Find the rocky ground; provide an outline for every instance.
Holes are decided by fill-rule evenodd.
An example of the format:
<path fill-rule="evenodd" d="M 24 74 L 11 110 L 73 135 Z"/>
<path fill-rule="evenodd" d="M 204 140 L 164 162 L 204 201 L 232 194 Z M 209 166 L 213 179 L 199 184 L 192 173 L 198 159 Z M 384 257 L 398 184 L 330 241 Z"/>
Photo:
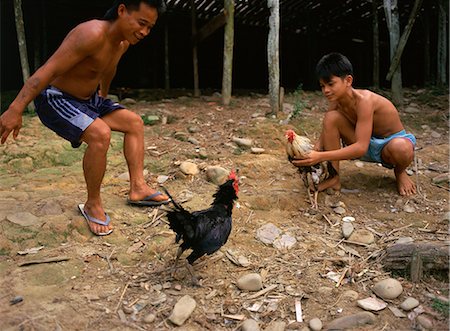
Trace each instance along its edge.
<path fill-rule="evenodd" d="M 285 129 L 292 128 L 316 139 L 326 104 L 319 93 L 298 91 L 286 97 L 284 110 L 277 118 L 264 116 L 269 109 L 268 98 L 257 94 L 234 98 L 231 107 L 222 107 L 218 95 L 196 98 L 187 96 L 155 100 L 143 91 L 124 101 L 144 118 L 146 124 L 146 178 L 154 187 L 162 183 L 190 210 L 205 208 L 211 203 L 216 187 L 206 175 L 213 166 L 239 170 L 241 180 L 238 204 L 234 208 L 234 225 L 229 241 L 219 252 L 196 261 L 195 268 L 203 286 L 195 288 L 185 267 L 181 266 L 175 274 L 170 273 L 177 248 L 162 209 L 139 208 L 126 205 L 128 185 L 121 135 L 113 134 L 102 192 L 106 208 L 116 229 L 108 237 L 94 237 L 76 208 L 86 198 L 81 163 L 84 147 L 75 150 L 44 127 L 36 117 L 26 117 L 18 141 L 10 140 L 0 147 L 0 312 L 2 330 L 281 330 L 335 329 L 380 330 L 448 329 L 448 271 L 426 270 L 420 282 L 412 283 L 408 273 L 389 270 L 385 265 L 386 249 L 399 242 L 431 243 L 445 247 L 448 243 L 448 159 L 448 95 L 434 90 L 406 91 L 406 106 L 400 112 L 404 124 L 418 139 L 415 164 L 408 171 L 419 187 L 419 193 L 410 199 L 397 195 L 393 172 L 378 165 L 353 161 L 342 161 L 342 193 L 319 194 L 319 210 L 312 210 L 296 169 L 287 162 L 283 145 Z"/>

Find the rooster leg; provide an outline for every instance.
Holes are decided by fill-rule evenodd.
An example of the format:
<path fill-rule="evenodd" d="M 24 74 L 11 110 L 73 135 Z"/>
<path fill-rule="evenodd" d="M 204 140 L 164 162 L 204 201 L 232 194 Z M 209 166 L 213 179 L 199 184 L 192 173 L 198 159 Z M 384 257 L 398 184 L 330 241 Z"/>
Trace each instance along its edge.
<path fill-rule="evenodd" d="M 314 192 L 314 209 L 318 210 L 318 192 L 316 189 Z"/>
<path fill-rule="evenodd" d="M 201 286 L 197 278 L 194 273 L 194 269 L 192 265 L 188 262 L 187 261 L 187 266 L 186 264 L 187 269 L 191 275 L 192 279 L 192 281 L 193 285 L 199 287 Z"/>
<path fill-rule="evenodd" d="M 171 271 L 172 276 L 172 278 L 175 273 L 177 269 L 177 265 L 178 261 L 184 250 L 183 250 L 181 246 L 178 249 L 176 257 L 174 264 L 172 268 L 172 273 Z"/>
<path fill-rule="evenodd" d="M 310 190 L 309 188 L 307 189 L 310 202 L 312 208 L 315 208 L 314 200 L 313 199 L 313 195 Z"/>

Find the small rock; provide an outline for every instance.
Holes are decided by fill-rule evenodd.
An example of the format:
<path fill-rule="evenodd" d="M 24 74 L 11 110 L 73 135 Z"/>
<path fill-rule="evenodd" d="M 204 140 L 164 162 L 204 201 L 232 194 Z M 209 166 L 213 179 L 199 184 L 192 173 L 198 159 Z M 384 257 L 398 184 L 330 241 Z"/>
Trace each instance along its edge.
<path fill-rule="evenodd" d="M 285 234 L 284 234 L 279 238 L 275 239 L 274 243 L 273 241 L 273 246 L 278 249 L 281 250 L 288 250 L 294 246 L 296 244 L 297 240 L 293 237 L 289 235 Z"/>
<path fill-rule="evenodd" d="M 354 227 L 352 223 L 350 222 L 343 222 L 342 227 L 342 233 L 344 237 L 344 238 L 348 239 L 354 230 Z"/>
<path fill-rule="evenodd" d="M 151 314 L 146 315 L 144 318 L 144 322 L 148 324 L 150 324 L 154 322 L 156 318 L 156 316 L 155 315 L 150 313 Z"/>
<path fill-rule="evenodd" d="M 441 134 L 435 131 L 432 131 L 431 133 L 431 137 L 436 138 L 440 138 L 441 136 Z"/>
<path fill-rule="evenodd" d="M 400 304 L 400 308 L 401 308 L 406 311 L 412 310 L 412 309 L 416 308 L 420 304 L 418 300 L 414 298 L 410 297 L 408 297 Z"/>
<path fill-rule="evenodd" d="M 236 284 L 239 289 L 247 291 L 257 291 L 262 289 L 262 279 L 260 275 L 255 273 L 250 273 L 239 278 L 239 279 Z"/>
<path fill-rule="evenodd" d="M 283 321 L 271 321 L 268 326 L 263 330 L 265 331 L 284 331 L 286 327 L 286 323 Z"/>
<path fill-rule="evenodd" d="M 131 98 L 125 98 L 121 100 L 121 103 L 130 105 L 138 103 L 135 101 L 137 100 L 135 100 Z"/>
<path fill-rule="evenodd" d="M 408 176 L 412 176 L 414 173 L 414 171 L 410 169 L 406 169 L 406 172 Z"/>
<path fill-rule="evenodd" d="M 192 133 L 196 133 L 200 131 L 200 128 L 196 126 L 191 126 L 187 128 L 188 132 Z"/>
<path fill-rule="evenodd" d="M 414 242 L 414 239 L 410 237 L 401 237 L 394 243 L 397 244 L 405 244 Z"/>
<path fill-rule="evenodd" d="M 119 179 L 129 181 L 130 179 L 129 172 L 125 172 L 121 174 L 118 177 Z M 143 170 L 143 175 L 144 177 L 148 175 L 148 170 L 146 169 Z"/>
<path fill-rule="evenodd" d="M 230 172 L 226 169 L 219 166 L 210 166 L 206 168 L 206 174 L 207 180 L 217 185 L 221 185 L 221 184 L 225 183 L 228 178 Z"/>
<path fill-rule="evenodd" d="M 261 154 L 265 152 L 265 149 L 263 148 L 252 147 L 251 149 L 251 153 L 256 154 Z"/>
<path fill-rule="evenodd" d="M 347 240 L 365 244 L 369 244 L 373 243 L 375 239 L 373 234 L 369 231 L 364 229 L 358 229 L 360 230 L 355 230 L 350 236 Z"/>
<path fill-rule="evenodd" d="M 314 318 L 309 321 L 309 326 L 312 331 L 319 331 L 321 330 L 323 326 L 322 321 L 318 318 Z"/>
<path fill-rule="evenodd" d="M 187 133 L 185 132 L 175 132 L 174 134 L 174 138 L 180 141 L 187 141 L 188 137 Z"/>
<path fill-rule="evenodd" d="M 157 178 L 157 182 L 160 184 L 162 184 L 166 182 L 169 178 L 169 176 L 163 175 L 159 175 Z"/>
<path fill-rule="evenodd" d="M 169 320 L 176 325 L 179 326 L 181 325 L 187 320 L 194 310 L 196 306 L 196 302 L 193 298 L 188 295 L 186 295 L 181 298 L 178 301 L 175 305 L 173 310 L 170 316 L 169 315 Z"/>
<path fill-rule="evenodd" d="M 383 299 L 394 299 L 398 297 L 402 292 L 403 288 L 399 281 L 395 279 L 391 278 L 388 278 L 383 280 L 376 283 L 372 289 L 375 294 Z"/>
<path fill-rule="evenodd" d="M 359 168 L 363 168 L 364 167 L 364 163 L 360 161 L 356 161 L 355 164 L 355 166 Z"/>
<path fill-rule="evenodd" d="M 266 244 L 272 244 L 275 240 L 281 233 L 282 231 L 274 225 L 272 223 L 268 223 L 257 229 L 256 234 L 257 239 L 261 241 Z"/>
<path fill-rule="evenodd" d="M 411 106 L 406 107 L 404 111 L 405 113 L 414 114 L 416 113 L 420 113 L 420 110 L 416 107 L 409 105 Z"/>
<path fill-rule="evenodd" d="M 250 148 L 252 146 L 253 142 L 251 139 L 242 138 L 234 137 L 233 136 L 232 141 L 235 142 L 239 147 Z"/>
<path fill-rule="evenodd" d="M 11 222 L 18 225 L 25 227 L 36 225 L 38 225 L 41 223 L 39 218 L 32 214 L 28 212 L 21 212 L 10 215 L 7 215 L 6 219 Z"/>
<path fill-rule="evenodd" d="M 192 144 L 197 146 L 201 144 L 200 143 L 197 139 L 193 137 L 190 137 L 186 140 L 191 143 L 192 143 Z"/>
<path fill-rule="evenodd" d="M 146 116 L 145 124 L 146 123 L 148 125 L 153 125 L 157 123 L 160 119 L 159 116 L 155 115 L 150 115 Z"/>
<path fill-rule="evenodd" d="M 357 301 L 358 306 L 364 309 L 364 310 L 377 311 L 383 310 L 387 305 L 385 302 L 375 298 L 371 297 L 364 299 L 362 299 Z"/>
<path fill-rule="evenodd" d="M 432 179 L 432 183 L 435 184 L 437 184 L 450 183 L 450 173 L 445 173 L 436 176 Z"/>
<path fill-rule="evenodd" d="M 410 204 L 406 204 L 403 208 L 404 211 L 408 213 L 414 213 L 416 210 L 414 206 Z"/>
<path fill-rule="evenodd" d="M 337 214 L 341 215 L 346 213 L 346 210 L 343 208 L 339 206 L 339 207 L 334 208 L 333 211 Z"/>
<path fill-rule="evenodd" d="M 432 330 L 433 328 L 433 324 L 431 320 L 423 315 L 418 315 L 416 319 L 419 324 L 425 329 L 428 330 Z"/>
<path fill-rule="evenodd" d="M 14 305 L 23 301 L 23 297 L 21 296 L 18 296 L 14 297 L 14 298 L 10 300 L 10 305 Z"/>
<path fill-rule="evenodd" d="M 395 316 L 400 318 L 404 318 L 407 317 L 401 310 L 394 306 L 390 305 L 389 304 L 388 308 L 394 315 Z"/>
<path fill-rule="evenodd" d="M 242 324 L 241 326 L 241 330 L 244 331 L 258 331 L 260 330 L 259 323 L 252 319 L 246 319 Z"/>
<path fill-rule="evenodd" d="M 345 222 L 354 222 L 355 220 L 355 218 L 351 216 L 346 216 L 342 218 L 342 221 Z"/>
<path fill-rule="evenodd" d="M 332 321 L 325 326 L 325 330 L 344 330 L 353 328 L 357 327 L 361 327 L 366 324 L 372 324 L 376 322 L 376 317 L 373 313 L 367 312 L 362 312 L 354 314 L 338 318 Z"/>
<path fill-rule="evenodd" d="M 184 174 L 189 175 L 196 175 L 199 173 L 199 169 L 198 166 L 194 163 L 186 161 L 185 161 L 180 164 L 180 169 Z"/>
<path fill-rule="evenodd" d="M 357 300 L 359 296 L 358 292 L 357 292 L 353 290 L 347 290 L 342 294 L 342 298 L 344 299 Z"/>

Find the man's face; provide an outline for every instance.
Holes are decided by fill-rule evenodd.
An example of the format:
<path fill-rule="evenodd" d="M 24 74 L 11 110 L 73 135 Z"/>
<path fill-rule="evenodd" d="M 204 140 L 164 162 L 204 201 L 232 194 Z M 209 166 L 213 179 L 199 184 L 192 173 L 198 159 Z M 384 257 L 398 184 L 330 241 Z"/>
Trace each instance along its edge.
<path fill-rule="evenodd" d="M 347 87 L 351 86 L 351 81 L 352 79 L 350 75 L 343 78 L 335 76 L 331 76 L 329 81 L 322 79 L 319 81 L 322 92 L 326 98 L 330 101 L 334 101 L 345 93 L 347 89 Z"/>
<path fill-rule="evenodd" d="M 158 17 L 157 9 L 146 4 L 141 2 L 139 6 L 138 10 L 128 10 L 124 5 L 120 5 L 118 9 L 119 13 L 119 18 L 121 21 L 121 25 L 125 39 L 129 41 L 131 45 L 137 43 L 148 35 L 155 24 Z"/>

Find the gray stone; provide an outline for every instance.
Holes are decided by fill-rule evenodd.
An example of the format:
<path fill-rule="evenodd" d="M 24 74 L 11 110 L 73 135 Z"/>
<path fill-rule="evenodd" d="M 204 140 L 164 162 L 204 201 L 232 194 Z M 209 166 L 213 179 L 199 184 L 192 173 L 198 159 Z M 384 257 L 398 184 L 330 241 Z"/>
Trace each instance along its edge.
<path fill-rule="evenodd" d="M 373 243 L 375 239 L 373 234 L 369 231 L 364 229 L 358 229 L 360 230 L 355 230 L 350 236 L 347 240 L 365 244 L 369 244 Z"/>
<path fill-rule="evenodd" d="M 129 181 L 130 179 L 129 172 L 125 172 L 121 174 L 117 177 L 120 179 L 125 181 Z M 144 177 L 148 175 L 148 170 L 146 169 L 143 170 L 143 175 Z"/>
<path fill-rule="evenodd" d="M 354 300 L 358 299 L 359 295 L 358 292 L 357 292 L 353 290 L 347 290 L 342 294 L 342 298 L 345 299 Z"/>
<path fill-rule="evenodd" d="M 196 126 L 191 126 L 187 128 L 188 132 L 193 133 L 199 132 L 200 130 L 200 128 Z"/>
<path fill-rule="evenodd" d="M 286 327 L 286 322 L 282 321 L 271 321 L 268 326 L 263 330 L 265 331 L 284 331 Z"/>
<path fill-rule="evenodd" d="M 435 138 L 440 138 L 441 136 L 441 134 L 435 131 L 432 131 L 431 134 L 432 137 Z"/>
<path fill-rule="evenodd" d="M 420 110 L 416 107 L 409 105 L 411 106 L 406 107 L 404 111 L 405 113 L 414 114 L 416 113 L 420 113 Z"/>
<path fill-rule="evenodd" d="M 309 328 L 313 331 L 319 331 L 321 330 L 323 326 L 322 321 L 318 318 L 314 318 L 309 321 Z"/>
<path fill-rule="evenodd" d="M 219 166 L 211 166 L 206 168 L 206 174 L 207 180 L 217 185 L 218 185 L 224 184 L 228 177 L 230 172 L 226 169 Z"/>
<path fill-rule="evenodd" d="M 146 315 L 144 318 L 144 322 L 148 324 L 150 324 L 154 322 L 156 318 L 156 316 L 155 315 L 150 313 L 151 314 Z"/>
<path fill-rule="evenodd" d="M 373 313 L 367 312 L 362 312 L 354 314 L 338 318 L 332 321 L 325 326 L 325 330 L 343 330 L 350 329 L 363 326 L 367 324 L 372 324 L 376 322 L 376 317 Z"/>
<path fill-rule="evenodd" d="M 157 182 L 160 184 L 162 184 L 166 182 L 169 178 L 169 176 L 163 175 L 159 175 L 157 178 Z"/>
<path fill-rule="evenodd" d="M 450 183 L 450 173 L 445 173 L 436 176 L 432 179 L 432 183 L 435 184 L 437 184 Z"/>
<path fill-rule="evenodd" d="M 346 213 L 346 210 L 342 207 L 339 206 L 339 207 L 334 208 L 333 211 L 337 214 L 341 215 Z"/>
<path fill-rule="evenodd" d="M 404 211 L 408 213 L 413 213 L 417 210 L 416 209 L 413 205 L 409 204 L 406 204 L 403 208 Z"/>
<path fill-rule="evenodd" d="M 414 242 L 414 239 L 410 237 L 401 237 L 394 243 L 397 244 L 403 244 L 410 243 Z"/>
<path fill-rule="evenodd" d="M 358 306 L 365 310 L 376 311 L 378 311 L 382 310 L 387 307 L 387 304 L 381 300 L 380 300 L 376 298 L 370 297 L 368 298 L 362 299 L 357 301 Z"/>
<path fill-rule="evenodd" d="M 263 148 L 252 147 L 251 149 L 251 153 L 256 154 L 261 154 L 265 152 L 265 149 Z"/>
<path fill-rule="evenodd" d="M 258 331 L 260 330 L 259 323 L 252 319 L 246 319 L 242 324 L 241 326 L 241 330 L 244 331 Z"/>
<path fill-rule="evenodd" d="M 391 278 L 388 278 L 383 280 L 376 283 L 372 289 L 375 294 L 383 299 L 394 299 L 398 297 L 402 292 L 403 288 L 399 281 L 395 279 Z"/>
<path fill-rule="evenodd" d="M 243 138 L 233 137 L 232 140 L 234 142 L 240 147 L 246 148 L 250 148 L 254 142 L 250 139 Z"/>
<path fill-rule="evenodd" d="M 190 137 L 186 140 L 192 144 L 197 146 L 201 144 L 200 143 L 197 139 L 193 137 Z"/>
<path fill-rule="evenodd" d="M 9 215 L 6 216 L 7 220 L 18 225 L 25 227 L 36 225 L 39 225 L 41 222 L 39 218 L 32 214 L 28 212 L 21 212 Z"/>
<path fill-rule="evenodd" d="M 348 239 L 353 232 L 354 231 L 354 227 L 352 223 L 350 222 L 343 222 L 342 227 L 342 233 L 344 237 L 344 238 Z"/>
<path fill-rule="evenodd" d="M 121 100 L 121 103 L 131 105 L 133 105 L 137 103 L 137 101 L 131 98 L 125 98 Z"/>
<path fill-rule="evenodd" d="M 275 239 L 273 243 L 273 246 L 279 250 L 288 250 L 294 246 L 296 244 L 297 240 L 293 237 L 287 234 L 283 234 L 280 238 Z"/>
<path fill-rule="evenodd" d="M 169 315 L 169 320 L 176 325 L 180 326 L 181 325 L 188 319 L 196 307 L 196 302 L 193 298 L 188 295 L 186 295 L 181 298 L 178 301 L 175 305 L 173 310 L 170 316 Z"/>
<path fill-rule="evenodd" d="M 186 161 L 185 161 L 180 164 L 180 169 L 184 174 L 189 175 L 196 175 L 199 173 L 199 169 L 198 166 L 194 163 Z"/>
<path fill-rule="evenodd" d="M 275 240 L 281 233 L 282 231 L 277 227 L 271 223 L 268 223 L 257 229 L 256 236 L 259 240 L 266 244 L 272 244 Z"/>
<path fill-rule="evenodd" d="M 419 324 L 425 329 L 428 330 L 432 330 L 433 328 L 433 324 L 431 320 L 423 315 L 418 315 L 416 319 Z"/>
<path fill-rule="evenodd" d="M 243 276 L 239 278 L 236 284 L 239 289 L 247 291 L 257 291 L 262 289 L 262 279 L 260 275 L 255 273 L 251 273 Z"/>
<path fill-rule="evenodd" d="M 400 308 L 401 308 L 406 311 L 412 310 L 412 309 L 416 308 L 420 304 L 418 300 L 414 298 L 410 297 L 408 297 L 400 304 Z"/>

